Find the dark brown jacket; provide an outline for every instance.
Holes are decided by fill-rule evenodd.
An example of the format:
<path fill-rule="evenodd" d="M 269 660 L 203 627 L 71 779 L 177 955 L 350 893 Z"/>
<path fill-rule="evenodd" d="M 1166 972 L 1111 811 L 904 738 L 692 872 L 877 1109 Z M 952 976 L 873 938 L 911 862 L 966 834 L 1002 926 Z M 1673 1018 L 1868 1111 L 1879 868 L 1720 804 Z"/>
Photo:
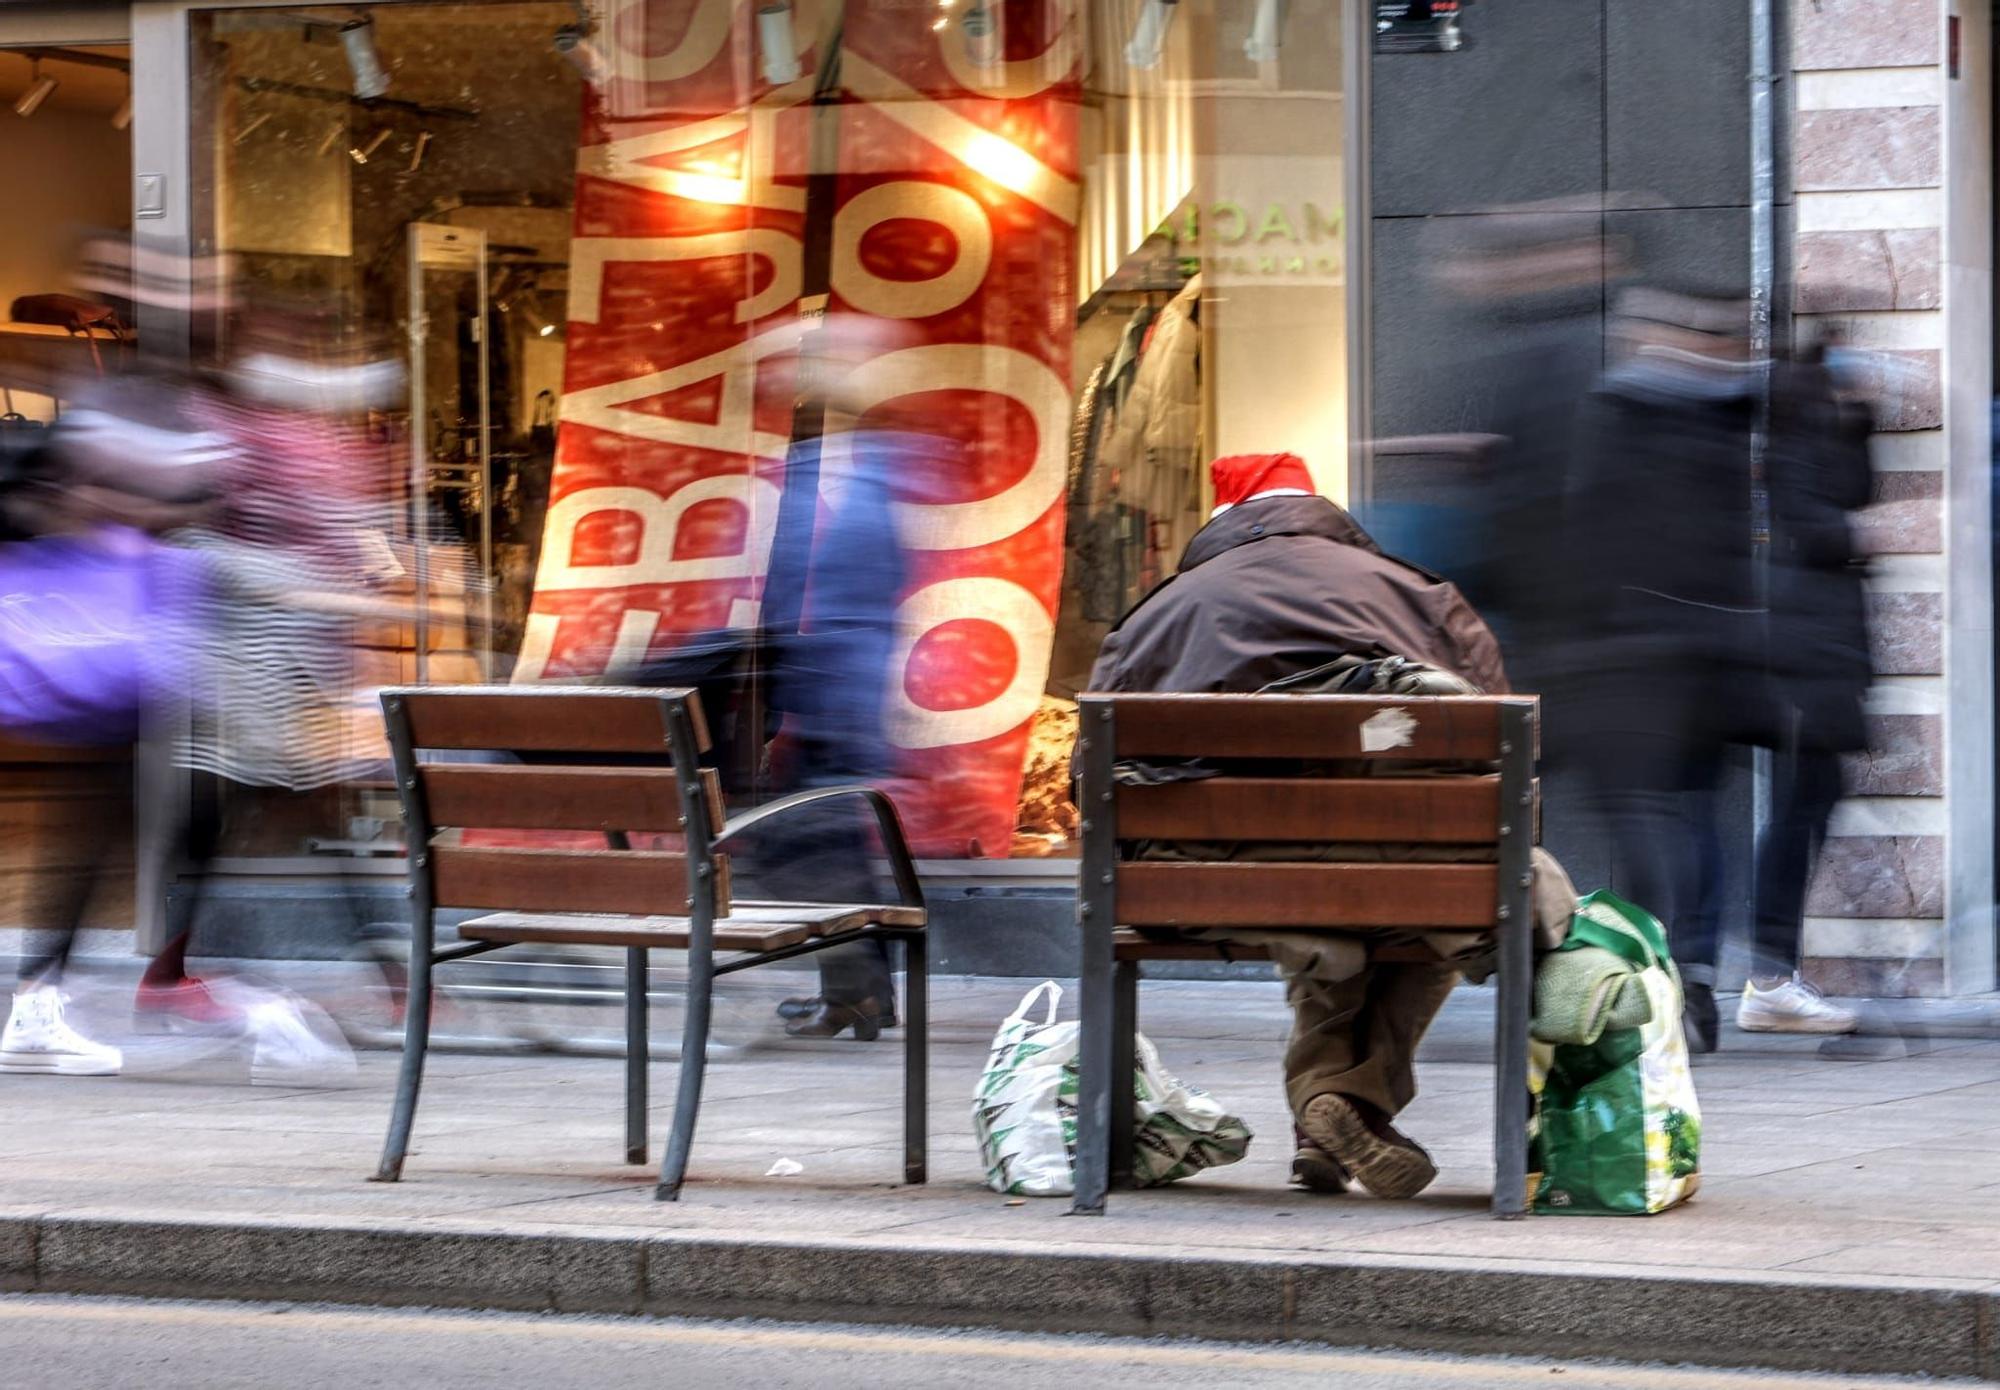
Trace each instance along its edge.
<path fill-rule="evenodd" d="M 1175 576 L 1159 585 L 1106 636 L 1089 685 L 1096 691 L 1249 693 L 1342 656 L 1400 656 L 1451 671 L 1489 694 L 1509 691 L 1498 643 L 1454 585 L 1413 565 L 1389 558 L 1343 509 L 1320 497 L 1275 497 L 1239 504 L 1208 523 L 1191 541 Z"/>

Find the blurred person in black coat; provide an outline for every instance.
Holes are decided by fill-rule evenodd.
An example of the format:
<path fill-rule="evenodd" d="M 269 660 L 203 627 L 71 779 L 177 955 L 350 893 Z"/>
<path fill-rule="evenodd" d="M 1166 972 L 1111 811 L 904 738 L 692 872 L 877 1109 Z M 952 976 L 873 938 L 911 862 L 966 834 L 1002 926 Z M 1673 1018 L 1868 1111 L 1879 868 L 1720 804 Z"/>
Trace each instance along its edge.
<path fill-rule="evenodd" d="M 1635 289 L 1622 296 L 1617 329 L 1627 350 L 1580 410 L 1576 471 L 1565 519 L 1567 585 L 1578 681 L 1571 735 L 1594 773 L 1600 811 L 1612 835 L 1617 889 L 1668 926 L 1685 984 L 1690 1047 L 1705 1051 L 1715 1046 L 1716 918 L 1703 910 L 1703 816 L 1708 816 L 1730 744 L 1768 742 L 1773 718 L 1762 652 L 1764 622 L 1755 582 L 1750 438 L 1762 376 L 1749 354 L 1745 305 Z"/>
<path fill-rule="evenodd" d="M 1867 442 L 1873 426 L 1867 407 L 1843 395 L 1823 353 L 1815 351 L 1774 371 L 1770 438 L 1766 471 L 1770 511 L 1769 654 L 1778 714 L 1771 817 L 1758 846 L 1751 977 L 1737 1009 L 1738 1026 L 1749 1031 L 1846 1033 L 1859 1023 L 1854 1012 L 1830 1003 L 1798 976 L 1803 910 L 1812 865 L 1842 788 L 1840 754 L 1867 748 L 1863 703 L 1871 677 L 1863 569 L 1850 528 L 1850 515 L 1871 499 L 1872 477 Z"/>

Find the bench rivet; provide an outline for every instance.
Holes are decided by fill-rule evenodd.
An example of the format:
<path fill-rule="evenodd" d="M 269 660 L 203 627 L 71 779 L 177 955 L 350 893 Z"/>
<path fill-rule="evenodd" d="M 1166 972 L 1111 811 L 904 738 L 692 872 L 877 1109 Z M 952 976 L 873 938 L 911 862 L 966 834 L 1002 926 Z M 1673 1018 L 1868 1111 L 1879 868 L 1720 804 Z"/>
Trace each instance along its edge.
<path fill-rule="evenodd" d="M 1101 802 L 1110 803 L 1113 799 L 1113 793 L 1107 790 L 1100 795 Z"/>
<path fill-rule="evenodd" d="M 1533 880 L 1532 874 L 1524 874 L 1519 878 L 1518 885 L 1522 888 L 1532 888 Z"/>
<path fill-rule="evenodd" d="M 1512 752 L 1512 744 L 1508 741 L 1502 741 L 1499 745 L 1499 751 L 1503 756 Z"/>
<path fill-rule="evenodd" d="M 1498 835 L 1503 838 L 1509 837 L 1512 832 L 1511 823 L 1503 823 L 1499 826 Z"/>
<path fill-rule="evenodd" d="M 1083 917 L 1088 917 L 1092 915 L 1092 908 L 1088 903 L 1079 905 L 1079 915 Z"/>
<path fill-rule="evenodd" d="M 1532 798 L 1531 794 L 1524 793 L 1519 799 L 1519 804 L 1525 807 L 1532 804 Z"/>
<path fill-rule="evenodd" d="M 1112 885 L 1115 881 L 1115 874 L 1108 872 L 1101 876 L 1100 882 L 1105 885 Z"/>
<path fill-rule="evenodd" d="M 1511 914 L 1509 907 L 1503 905 L 1497 908 L 1496 915 L 1497 920 L 1507 920 Z"/>
<path fill-rule="evenodd" d="M 1080 831 L 1087 833 L 1093 828 L 1093 821 L 1088 818 L 1083 818 L 1080 823 Z"/>
<path fill-rule="evenodd" d="M 1112 712 L 1110 708 L 1106 707 L 1100 711 L 1099 716 L 1100 720 L 1104 722 L 1109 722 L 1112 717 Z"/>

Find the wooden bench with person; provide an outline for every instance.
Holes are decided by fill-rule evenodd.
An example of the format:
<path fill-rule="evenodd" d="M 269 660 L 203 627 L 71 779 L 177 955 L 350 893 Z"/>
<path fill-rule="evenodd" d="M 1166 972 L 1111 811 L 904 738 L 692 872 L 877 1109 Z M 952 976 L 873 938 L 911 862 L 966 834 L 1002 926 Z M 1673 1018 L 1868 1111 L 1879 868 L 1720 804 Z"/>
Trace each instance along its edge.
<path fill-rule="evenodd" d="M 1424 1006 L 1434 1010 L 1469 951 L 1497 959 L 1498 989 L 1494 1214 L 1509 1218 L 1525 1211 L 1529 1105 L 1527 1068 L 1532 987 L 1535 871 L 1531 857 L 1538 831 L 1537 702 L 1533 697 L 1251 694 L 1085 694 L 1079 697 L 1081 1045 L 1074 1211 L 1101 1215 L 1108 1187 L 1131 1182 L 1134 1137 L 1133 1085 L 1139 966 L 1147 960 L 1275 959 L 1343 932 L 1373 967 L 1398 961 L 1444 981 Z M 1367 1031 L 1369 1004 L 1348 1031 Z"/>
<path fill-rule="evenodd" d="M 682 950 L 687 958 L 687 999 L 674 1118 L 656 1194 L 675 1200 L 685 1175 L 701 1094 L 715 978 L 872 936 L 901 942 L 906 971 L 905 1182 L 926 1181 L 927 910 L 894 804 L 875 787 L 849 786 L 803 791 L 727 819 L 698 698 L 687 690 L 539 686 L 514 688 L 392 688 L 381 693 L 409 846 L 412 940 L 404 1054 L 389 1132 L 375 1180 L 398 1180 L 409 1142 L 430 1031 L 434 968 L 521 942 L 624 947 L 626 1031 L 626 1161 L 647 1162 L 648 967 L 651 950 Z M 851 798 L 871 813 L 897 889 L 897 904 L 733 901 L 728 846 L 752 829 L 779 840 L 787 817 L 805 806 Z M 606 847 L 566 848 L 466 844 L 466 830 L 587 832 L 604 837 Z M 485 910 L 457 927 L 457 943 L 437 944 L 437 913 L 448 909 Z M 641 836 L 677 837 L 678 848 L 646 848 Z M 440 760 L 437 755 L 487 755 L 488 761 Z"/>

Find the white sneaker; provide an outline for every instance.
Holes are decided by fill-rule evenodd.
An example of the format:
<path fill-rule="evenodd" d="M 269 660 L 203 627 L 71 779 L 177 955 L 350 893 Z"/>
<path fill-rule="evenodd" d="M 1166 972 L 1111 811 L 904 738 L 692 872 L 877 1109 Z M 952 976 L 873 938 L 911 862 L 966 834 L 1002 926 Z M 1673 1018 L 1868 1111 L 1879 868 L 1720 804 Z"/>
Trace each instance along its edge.
<path fill-rule="evenodd" d="M 328 1020 L 324 1030 L 316 1030 L 305 1014 L 301 1001 L 275 994 L 246 1010 L 249 1032 L 254 1041 L 251 1069 L 252 1085 L 311 1086 L 337 1085 L 352 1079 L 358 1070 L 352 1054 L 343 1041 L 331 1042 L 321 1032 L 340 1038 L 339 1030 Z"/>
<path fill-rule="evenodd" d="M 1807 1034 L 1845 1034 L 1857 1030 L 1859 1019 L 1853 1011 L 1830 1003 L 1817 989 L 1795 976 L 1770 989 L 1760 989 L 1752 982 L 1747 983 L 1737 1013 L 1737 1027 L 1746 1032 L 1783 1032 Z"/>
<path fill-rule="evenodd" d="M 64 1019 L 65 996 L 55 989 L 44 987 L 16 995 L 4 1033 L 0 1038 L 0 1073 L 44 1073 L 75 1076 L 117 1075 L 123 1066 L 121 1050 L 86 1039 L 69 1026 Z"/>

